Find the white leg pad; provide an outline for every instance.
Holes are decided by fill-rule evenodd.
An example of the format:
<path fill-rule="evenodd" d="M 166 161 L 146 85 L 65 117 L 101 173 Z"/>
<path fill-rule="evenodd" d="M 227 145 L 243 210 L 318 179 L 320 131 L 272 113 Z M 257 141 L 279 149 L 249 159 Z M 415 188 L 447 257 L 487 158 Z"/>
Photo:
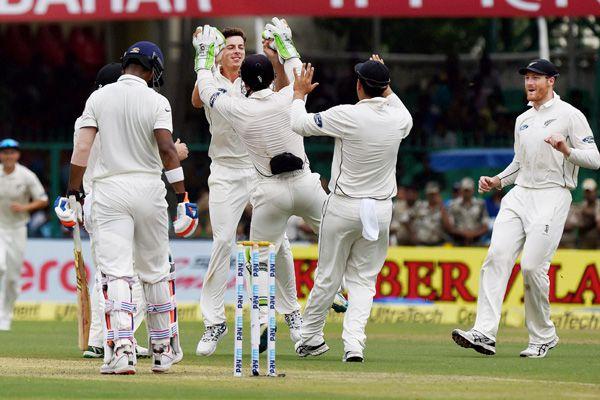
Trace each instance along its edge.
<path fill-rule="evenodd" d="M 132 293 L 131 286 L 133 279 L 129 277 L 118 277 L 104 276 L 102 280 L 102 289 L 104 300 L 101 305 L 104 316 L 103 321 L 103 325 L 105 344 L 105 362 L 110 361 L 114 349 L 119 346 L 129 344 L 135 347 L 135 341 L 133 333 L 133 314 L 136 312 L 137 306 L 132 300 Z"/>

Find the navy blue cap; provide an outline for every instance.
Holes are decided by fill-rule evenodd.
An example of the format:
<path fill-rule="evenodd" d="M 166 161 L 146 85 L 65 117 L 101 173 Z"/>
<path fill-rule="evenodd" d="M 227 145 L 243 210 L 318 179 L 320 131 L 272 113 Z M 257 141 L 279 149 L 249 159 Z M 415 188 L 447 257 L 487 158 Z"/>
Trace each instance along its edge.
<path fill-rule="evenodd" d="M 240 74 L 243 82 L 249 86 L 254 91 L 263 89 L 268 87 L 274 79 L 274 70 L 272 64 L 266 56 L 262 54 L 253 54 L 246 57 L 242 63 L 240 70 Z"/>
<path fill-rule="evenodd" d="M 532 61 L 525 67 L 519 69 L 518 73 L 525 76 L 528 72 L 532 72 L 538 74 L 550 77 L 557 77 L 560 75 L 558 70 L 556 66 L 551 62 L 545 59 L 537 59 Z"/>
<path fill-rule="evenodd" d="M 385 89 L 390 83 L 390 74 L 388 68 L 383 63 L 373 60 L 369 60 L 365 62 L 356 64 L 354 69 L 357 74 L 369 87 Z"/>
<path fill-rule="evenodd" d="M 17 151 L 20 147 L 20 146 L 19 142 L 13 139 L 9 138 L 0 141 L 0 150 L 13 149 L 17 149 Z"/>

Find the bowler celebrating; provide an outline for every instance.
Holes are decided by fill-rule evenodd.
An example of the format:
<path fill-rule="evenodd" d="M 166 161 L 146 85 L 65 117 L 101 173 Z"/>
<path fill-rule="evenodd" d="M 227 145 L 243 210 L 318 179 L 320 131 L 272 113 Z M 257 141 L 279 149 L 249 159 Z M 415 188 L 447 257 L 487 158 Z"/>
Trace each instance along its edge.
<path fill-rule="evenodd" d="M 525 89 L 531 108 L 517 118 L 515 128 L 515 155 L 513 161 L 503 172 L 493 177 L 482 176 L 479 181 L 479 192 L 486 192 L 512 184 L 516 185 L 503 199 L 499 213 L 495 221 L 489 251 L 481 270 L 476 322 L 473 328 L 466 332 L 456 328 L 452 333 L 453 340 L 460 346 L 474 349 L 482 354 L 494 355 L 496 338 L 506 286 L 515 262 L 520 253 L 525 290 L 524 300 L 526 325 L 529 331 L 529 345 L 519 356 L 537 358 L 544 357 L 559 341 L 554 324 L 550 319 L 549 288 L 548 271 L 552 257 L 559 243 L 572 199 L 570 191 L 576 188 L 579 167 L 594 169 L 600 168 L 600 157 L 591 128 L 581 112 L 561 99 L 553 90 L 559 72 L 553 63 L 539 58 L 518 71 L 524 78 Z"/>

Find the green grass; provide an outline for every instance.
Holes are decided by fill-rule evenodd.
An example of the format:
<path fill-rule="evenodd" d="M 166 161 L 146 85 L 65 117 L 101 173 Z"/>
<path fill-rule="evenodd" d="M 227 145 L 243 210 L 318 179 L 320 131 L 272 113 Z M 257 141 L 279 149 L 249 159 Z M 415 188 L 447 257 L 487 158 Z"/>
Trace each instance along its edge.
<path fill-rule="evenodd" d="M 497 356 L 486 357 L 455 345 L 450 338 L 451 327 L 409 324 L 371 324 L 368 328 L 368 345 L 365 364 L 342 364 L 341 325 L 328 323 L 326 335 L 331 351 L 317 358 L 301 359 L 295 356 L 287 330 L 280 324 L 277 361 L 279 372 L 287 373 L 285 378 L 232 378 L 232 356 L 233 338 L 231 332 L 211 358 L 201 358 L 194 355 L 195 344 L 200 335 L 201 323 L 185 322 L 180 326 L 185 354 L 184 360 L 168 374 L 156 375 L 149 371 L 149 359 L 139 360 L 136 376 L 101 376 L 98 371 L 101 361 L 82 359 L 76 347 L 76 326 L 69 322 L 15 322 L 12 332 L 0 332 L 0 399 L 80 399 L 84 398 L 119 399 L 155 398 L 160 399 L 292 399 L 328 399 L 333 398 L 356 399 L 577 399 L 600 399 L 600 335 L 596 332 L 560 331 L 561 342 L 546 359 L 520 359 L 517 354 L 526 345 L 527 335 L 525 329 L 503 328 L 500 333 Z M 248 367 L 249 357 L 246 351 L 244 365 Z M 261 358 L 263 370 L 266 362 Z"/>

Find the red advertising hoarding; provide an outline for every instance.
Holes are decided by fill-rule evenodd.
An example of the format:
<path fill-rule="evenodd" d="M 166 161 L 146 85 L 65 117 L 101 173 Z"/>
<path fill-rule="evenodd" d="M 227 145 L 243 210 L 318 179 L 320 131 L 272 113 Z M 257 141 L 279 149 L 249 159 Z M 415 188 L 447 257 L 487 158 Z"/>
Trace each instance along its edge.
<path fill-rule="evenodd" d="M 305 0 L 301 1 L 277 0 L 0 0 L 0 22 L 89 20 L 146 19 L 157 19 L 175 16 L 196 17 L 196 18 L 225 16 L 280 15 L 348 17 L 491 17 L 542 16 L 573 16 L 600 15 L 600 0 Z"/>

